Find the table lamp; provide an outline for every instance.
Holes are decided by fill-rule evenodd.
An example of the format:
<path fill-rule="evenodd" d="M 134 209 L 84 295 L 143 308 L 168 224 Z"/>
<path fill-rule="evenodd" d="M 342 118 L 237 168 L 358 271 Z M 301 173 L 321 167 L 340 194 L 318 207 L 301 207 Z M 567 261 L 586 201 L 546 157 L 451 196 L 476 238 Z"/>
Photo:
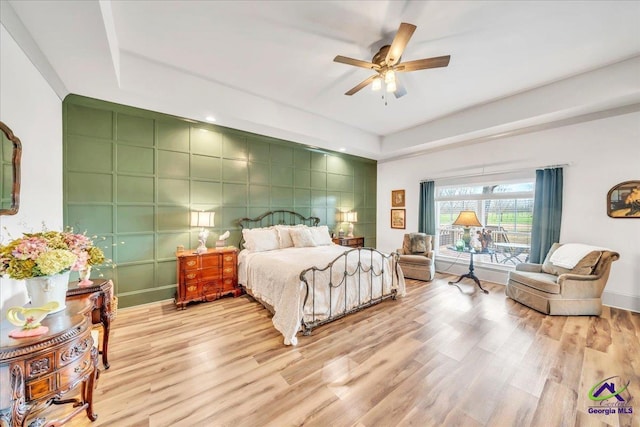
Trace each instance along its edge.
<path fill-rule="evenodd" d="M 344 218 L 343 221 L 349 223 L 347 237 L 354 237 L 353 233 L 354 229 L 354 227 L 353 223 L 357 222 L 357 212 L 347 212 L 343 214 Z"/>
<path fill-rule="evenodd" d="M 470 247 L 470 242 L 471 238 L 470 233 L 470 227 L 481 227 L 482 225 L 479 221 L 475 212 L 476 211 L 461 211 L 456 219 L 452 225 L 457 225 L 463 227 L 463 233 L 462 240 L 464 241 L 466 249 Z"/>
<path fill-rule="evenodd" d="M 199 254 L 207 252 L 206 241 L 208 237 L 209 231 L 205 227 L 214 227 L 214 222 L 215 212 L 193 211 L 191 214 L 191 227 L 201 227 L 201 231 L 198 235 L 199 245 L 195 252 Z"/>

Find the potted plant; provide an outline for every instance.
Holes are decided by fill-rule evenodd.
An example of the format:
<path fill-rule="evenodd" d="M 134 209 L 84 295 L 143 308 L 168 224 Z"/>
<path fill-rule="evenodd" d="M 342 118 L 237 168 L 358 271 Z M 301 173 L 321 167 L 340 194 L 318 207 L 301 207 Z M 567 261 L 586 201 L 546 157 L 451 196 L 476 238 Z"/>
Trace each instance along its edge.
<path fill-rule="evenodd" d="M 54 313 L 65 308 L 66 292 L 68 288 L 69 276 L 71 270 L 80 272 L 90 270 L 91 266 L 102 264 L 107 261 L 102 250 L 94 245 L 93 240 L 84 234 L 74 233 L 71 228 L 64 231 L 45 231 L 34 233 L 24 233 L 22 237 L 14 240 L 5 245 L 0 245 L 0 274 L 16 280 L 25 280 L 28 294 L 34 307 L 42 306 L 51 301 L 56 301 L 60 304 Z"/>

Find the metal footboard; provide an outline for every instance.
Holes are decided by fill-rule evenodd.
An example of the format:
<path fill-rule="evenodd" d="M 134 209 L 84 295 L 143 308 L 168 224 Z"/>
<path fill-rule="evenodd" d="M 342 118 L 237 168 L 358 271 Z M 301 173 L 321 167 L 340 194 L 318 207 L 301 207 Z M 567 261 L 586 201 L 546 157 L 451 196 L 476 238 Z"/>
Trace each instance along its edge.
<path fill-rule="evenodd" d="M 306 285 L 306 292 L 303 304 L 303 313 L 301 324 L 304 335 L 310 335 L 313 328 L 333 321 L 381 302 L 387 299 L 396 299 L 399 280 L 398 252 L 385 254 L 373 248 L 366 247 L 347 250 L 324 267 L 313 267 L 303 270 L 300 274 L 300 280 Z M 328 317 L 325 317 L 326 313 L 316 313 L 316 292 L 325 292 L 328 288 Z M 349 286 L 357 286 L 357 304 L 351 307 L 349 303 Z M 362 296 L 362 279 L 368 275 L 370 284 L 368 298 Z M 334 312 L 334 299 L 339 297 L 341 292 L 344 296 L 344 305 Z M 309 320 L 305 318 L 304 311 L 310 297 L 312 312 Z M 349 265 L 348 260 L 353 257 L 357 251 L 357 266 Z M 328 283 L 325 278 L 318 277 L 320 272 L 327 272 L 329 276 Z M 380 294 L 374 298 L 374 287 L 380 286 Z M 391 268 L 390 281 L 385 275 L 386 268 Z M 341 278 L 334 283 L 334 274 L 337 270 Z M 378 271 L 376 271 L 375 260 L 380 260 Z M 374 278 L 380 278 L 379 283 L 374 283 Z M 348 279 L 352 277 L 356 278 L 352 282 Z M 367 255 L 363 261 L 363 253 Z"/>

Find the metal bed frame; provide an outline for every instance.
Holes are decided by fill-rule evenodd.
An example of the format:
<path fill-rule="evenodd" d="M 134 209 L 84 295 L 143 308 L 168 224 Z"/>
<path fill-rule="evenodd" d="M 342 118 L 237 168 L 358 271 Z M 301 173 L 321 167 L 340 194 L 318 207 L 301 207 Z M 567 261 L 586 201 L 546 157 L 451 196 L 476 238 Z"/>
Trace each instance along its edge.
<path fill-rule="evenodd" d="M 395 252 L 385 254 L 373 248 L 367 247 L 347 249 L 324 267 L 313 266 L 302 270 L 299 276 L 306 288 L 303 304 L 304 308 L 311 297 L 312 312 L 309 320 L 305 320 L 305 315 L 301 320 L 303 335 L 309 336 L 314 328 L 341 318 L 389 299 L 395 300 L 397 296 L 397 286 L 399 279 L 399 254 Z M 268 211 L 256 218 L 243 218 L 238 220 L 241 228 L 254 228 L 275 225 L 293 225 L 302 224 L 317 226 L 321 220 L 316 217 L 306 217 L 296 212 L 284 210 Z M 329 295 L 329 315 L 325 318 L 319 318 L 315 311 L 315 298 L 317 288 L 322 292 L 322 287 L 328 287 Z M 351 282 L 357 287 L 358 304 L 350 309 L 347 304 L 347 292 Z M 361 288 L 361 279 L 363 274 L 370 276 L 371 282 L 368 298 L 362 299 Z M 344 308 L 337 313 L 333 312 L 333 299 L 339 296 L 338 292 L 344 292 Z M 373 277 L 381 277 L 380 287 L 381 291 L 379 296 L 374 298 Z M 391 283 L 385 283 L 385 260 L 389 260 L 391 268 Z M 258 298 L 245 288 L 246 292 L 273 313 L 273 307 Z M 317 273 L 328 271 L 329 282 L 317 280 Z M 347 258 L 352 257 L 357 253 L 357 266 L 349 268 Z M 333 272 L 342 270 L 341 277 L 337 284 L 333 282 Z M 380 267 L 378 272 L 374 265 L 374 260 L 380 260 Z M 348 278 L 357 276 L 357 280 L 349 282 Z M 363 253 L 369 255 L 363 259 Z M 389 291 L 385 293 L 385 286 Z M 239 246 L 243 245 L 242 239 Z"/>

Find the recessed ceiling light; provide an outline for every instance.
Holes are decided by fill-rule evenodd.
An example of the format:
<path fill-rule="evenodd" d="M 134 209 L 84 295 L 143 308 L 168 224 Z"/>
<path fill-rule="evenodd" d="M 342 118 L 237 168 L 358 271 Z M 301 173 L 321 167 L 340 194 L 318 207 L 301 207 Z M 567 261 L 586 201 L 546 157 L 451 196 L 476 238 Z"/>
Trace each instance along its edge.
<path fill-rule="evenodd" d="M 209 122 L 214 122 L 216 121 L 215 117 L 211 116 L 208 116 L 204 119 Z"/>
<path fill-rule="evenodd" d="M 343 148 L 339 148 L 340 153 L 341 152 L 345 152 L 346 150 L 346 148 L 342 147 Z"/>

